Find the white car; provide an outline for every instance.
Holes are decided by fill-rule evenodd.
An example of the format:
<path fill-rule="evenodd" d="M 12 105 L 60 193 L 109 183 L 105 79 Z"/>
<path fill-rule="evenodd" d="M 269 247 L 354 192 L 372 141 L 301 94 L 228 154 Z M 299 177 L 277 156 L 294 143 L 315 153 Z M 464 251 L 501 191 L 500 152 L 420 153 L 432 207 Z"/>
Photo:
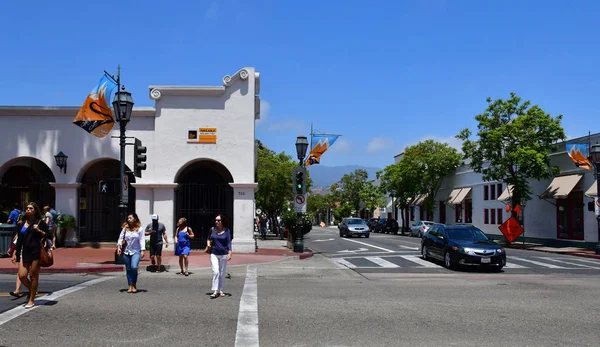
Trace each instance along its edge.
<path fill-rule="evenodd" d="M 429 221 L 419 221 L 412 224 L 410 231 L 410 236 L 416 236 L 420 238 L 425 234 L 434 223 L 435 222 Z"/>

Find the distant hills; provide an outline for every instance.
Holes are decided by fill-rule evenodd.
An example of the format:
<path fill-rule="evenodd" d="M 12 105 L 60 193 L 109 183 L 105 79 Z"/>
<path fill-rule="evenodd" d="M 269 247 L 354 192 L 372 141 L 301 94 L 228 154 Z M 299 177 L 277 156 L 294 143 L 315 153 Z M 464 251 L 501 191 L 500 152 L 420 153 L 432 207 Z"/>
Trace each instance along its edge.
<path fill-rule="evenodd" d="M 358 169 L 366 170 L 369 175 L 369 179 L 372 180 L 376 179 L 376 172 L 382 169 L 373 167 L 368 167 L 356 165 L 336 166 L 310 165 L 307 169 L 309 170 L 309 174 L 312 180 L 312 190 L 315 191 L 315 188 L 329 188 L 332 184 L 336 183 L 346 174 L 353 172 Z"/>

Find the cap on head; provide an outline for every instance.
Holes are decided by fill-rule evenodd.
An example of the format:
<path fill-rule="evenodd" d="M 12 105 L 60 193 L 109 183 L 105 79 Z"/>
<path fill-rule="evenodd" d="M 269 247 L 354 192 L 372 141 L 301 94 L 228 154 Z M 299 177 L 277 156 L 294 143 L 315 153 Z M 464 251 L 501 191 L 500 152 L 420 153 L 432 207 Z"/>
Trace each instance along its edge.
<path fill-rule="evenodd" d="M 158 220 L 159 218 L 157 214 L 153 214 L 151 217 L 152 220 Z"/>

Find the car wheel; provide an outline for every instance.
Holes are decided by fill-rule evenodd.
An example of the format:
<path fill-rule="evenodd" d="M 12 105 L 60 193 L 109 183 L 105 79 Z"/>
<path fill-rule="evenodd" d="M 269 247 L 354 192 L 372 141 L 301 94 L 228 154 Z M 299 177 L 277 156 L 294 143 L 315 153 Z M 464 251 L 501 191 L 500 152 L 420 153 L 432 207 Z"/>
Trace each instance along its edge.
<path fill-rule="evenodd" d="M 427 246 L 423 245 L 421 250 L 422 256 L 423 259 L 426 260 L 428 259 L 428 250 Z"/>
<path fill-rule="evenodd" d="M 365 238 L 369 238 L 369 236 L 371 235 L 367 234 L 366 233 Z"/>
<path fill-rule="evenodd" d="M 418 237 L 421 238 L 422 238 L 422 234 L 423 233 L 419 232 Z"/>
<path fill-rule="evenodd" d="M 340 237 L 343 237 L 343 235 L 341 231 L 339 234 Z"/>
<path fill-rule="evenodd" d="M 445 267 L 449 269 L 453 268 L 454 265 L 452 260 L 451 253 L 447 251 L 446 250 L 444 257 L 444 263 Z"/>

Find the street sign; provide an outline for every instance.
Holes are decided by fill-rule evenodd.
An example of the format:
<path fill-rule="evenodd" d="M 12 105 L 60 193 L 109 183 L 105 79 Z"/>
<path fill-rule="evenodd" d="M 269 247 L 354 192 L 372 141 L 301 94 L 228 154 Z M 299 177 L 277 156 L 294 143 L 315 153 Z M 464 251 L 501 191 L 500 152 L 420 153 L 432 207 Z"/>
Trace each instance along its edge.
<path fill-rule="evenodd" d="M 108 195 L 116 194 L 118 189 L 117 187 L 118 179 L 117 180 L 113 179 L 106 179 L 104 180 L 100 180 L 99 183 L 99 192 L 102 194 L 110 194 Z"/>
<path fill-rule="evenodd" d="M 595 199 L 594 197 L 595 201 L 595 210 L 594 208 L 595 214 L 596 216 L 600 216 L 600 199 L 596 197 Z"/>
<path fill-rule="evenodd" d="M 260 215 L 262 213 L 261 209 L 256 209 L 256 215 Z"/>
<path fill-rule="evenodd" d="M 128 188 L 129 186 L 128 177 L 126 173 L 123 177 L 122 188 L 122 192 L 121 201 L 124 202 L 128 202 Z"/>
<path fill-rule="evenodd" d="M 295 195 L 294 204 L 294 211 L 297 213 L 306 213 L 306 196 L 303 194 L 297 194 Z"/>

